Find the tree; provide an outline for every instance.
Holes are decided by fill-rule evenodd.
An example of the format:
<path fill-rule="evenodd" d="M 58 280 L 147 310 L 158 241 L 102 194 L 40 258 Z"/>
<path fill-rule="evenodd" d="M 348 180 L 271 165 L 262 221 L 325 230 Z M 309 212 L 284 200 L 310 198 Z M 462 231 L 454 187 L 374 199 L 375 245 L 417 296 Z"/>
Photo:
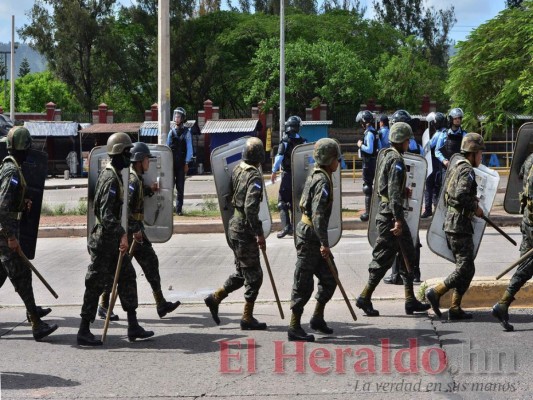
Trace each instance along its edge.
<path fill-rule="evenodd" d="M 21 63 L 19 68 L 19 72 L 18 76 L 22 78 L 23 77 L 30 73 L 31 71 L 28 59 L 26 58 L 24 58 Z"/>
<path fill-rule="evenodd" d="M 506 7 L 509 8 L 517 8 L 522 6 L 523 0 L 506 0 Z"/>
<path fill-rule="evenodd" d="M 533 0 L 523 1 L 522 8 L 506 8 L 496 17 L 474 30 L 466 41 L 459 43 L 457 54 L 450 60 L 450 73 L 445 92 L 452 98 L 454 104 L 466 110 L 465 121 L 468 127 L 477 128 L 477 116 L 484 115 L 483 127 L 490 133 L 495 127 L 503 125 L 507 118 L 506 112 L 517 113 L 533 113 L 533 24 Z"/>
<path fill-rule="evenodd" d="M 4 58 L 0 59 L 0 79 L 4 80 L 6 78 L 7 72 L 7 67 L 5 63 L 4 62 Z"/>
<path fill-rule="evenodd" d="M 448 58 L 448 50 L 452 43 L 448 36 L 452 27 L 456 22 L 454 8 L 452 5 L 449 9 L 441 10 L 435 10 L 434 7 L 426 8 L 422 5 L 422 0 L 381 0 L 381 2 L 373 0 L 373 5 L 378 19 L 396 28 L 406 36 L 416 36 L 423 40 L 426 47 L 430 53 L 430 58 L 432 63 L 446 69 Z"/>

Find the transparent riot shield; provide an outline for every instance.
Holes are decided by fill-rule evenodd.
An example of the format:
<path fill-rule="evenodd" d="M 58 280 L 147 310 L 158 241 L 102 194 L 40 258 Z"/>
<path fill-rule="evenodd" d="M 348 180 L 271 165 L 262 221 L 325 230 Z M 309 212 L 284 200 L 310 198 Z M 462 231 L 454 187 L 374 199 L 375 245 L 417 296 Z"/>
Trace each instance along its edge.
<path fill-rule="evenodd" d="M 427 161 L 423 156 L 416 154 L 408 153 L 404 153 L 403 156 L 407 174 L 406 187 L 410 187 L 412 191 L 411 198 L 405 200 L 404 211 L 404 217 L 409 227 L 414 244 L 416 245 L 418 233 L 421 210 L 423 202 L 425 185 L 427 170 Z M 377 184 L 379 167 L 384 157 L 386 151 L 394 151 L 389 149 L 383 149 L 378 154 L 376 165 L 376 174 L 374 180 L 373 191 L 370 214 L 367 235 L 369 244 L 374 247 L 378 234 L 376 224 L 376 217 L 378 213 L 380 201 Z"/>
<path fill-rule="evenodd" d="M 308 176 L 310 176 L 315 167 L 315 161 L 313 157 L 314 142 L 299 145 L 294 148 L 291 161 L 292 177 L 292 185 L 293 213 L 294 227 L 301 219 L 302 214 L 299 206 L 300 199 Z M 333 189 L 333 201 L 332 210 L 328 226 L 328 238 L 330 247 L 334 247 L 338 242 L 342 235 L 342 207 L 341 184 L 341 170 L 340 165 L 332 175 Z M 296 240 L 296 234 L 293 239 Z"/>
<path fill-rule="evenodd" d="M 156 181 L 159 185 L 159 190 L 151 197 L 146 196 L 144 199 L 144 220 L 145 232 L 149 240 L 154 243 L 162 243 L 167 241 L 171 238 L 173 231 L 173 210 L 172 206 L 174 185 L 172 151 L 166 145 L 161 145 L 149 144 L 150 151 L 156 158 L 150 159 L 149 169 L 143 176 L 143 181 L 145 185 L 150 185 Z M 105 146 L 100 146 L 94 148 L 91 152 L 89 158 L 88 191 L 88 218 L 87 231 L 89 235 L 95 223 L 94 204 L 95 189 L 99 174 L 107 165 L 110 160 Z"/>
<path fill-rule="evenodd" d="M 21 248 L 28 259 L 34 259 L 35 255 L 42 204 L 46 177 L 47 177 L 47 168 L 48 156 L 46 152 L 30 149 L 25 161 L 21 166 L 23 175 L 27 185 L 25 197 L 32 201 L 32 206 L 29 212 L 24 212 L 20 221 L 20 225 L 19 240 Z M 8 154 L 5 141 L 0 144 L 0 160 L 3 160 Z"/>
<path fill-rule="evenodd" d="M 456 262 L 447 242 L 444 230 L 444 223 L 447 212 L 444 197 L 446 186 L 443 186 L 435 212 L 430 226 L 427 232 L 427 243 L 429 248 L 436 254 L 452 262 Z M 478 168 L 474 168 L 477 185 L 477 196 L 480 200 L 480 206 L 483 210 L 484 214 L 488 216 L 492 207 L 497 191 L 500 178 L 497 172 L 481 164 Z M 482 219 L 474 217 L 473 222 L 474 233 L 473 237 L 474 247 L 474 256 L 476 256 L 479 249 L 480 243 L 487 223 Z M 463 157 L 459 154 L 454 154 L 449 162 L 452 167 L 454 164 Z"/>
<path fill-rule="evenodd" d="M 242 151 L 245 145 L 246 141 L 250 137 L 244 137 L 218 147 L 211 152 L 211 166 L 213 173 L 221 215 L 228 242 L 231 245 L 228 238 L 228 229 L 229 221 L 233 215 L 233 211 L 231 189 L 231 178 L 234 167 L 242 161 Z M 259 217 L 262 222 L 265 239 L 270 234 L 272 223 L 270 212 L 268 205 L 267 191 L 263 190 L 263 198 L 260 206 Z M 263 188 L 265 187 L 263 181 Z"/>
<path fill-rule="evenodd" d="M 523 188 L 523 180 L 519 175 L 522 166 L 529 155 L 533 153 L 533 122 L 523 124 L 519 129 L 518 132 L 508 179 L 506 191 L 504 199 L 504 208 L 507 213 L 512 214 L 520 214 L 520 201 L 519 194 Z"/>

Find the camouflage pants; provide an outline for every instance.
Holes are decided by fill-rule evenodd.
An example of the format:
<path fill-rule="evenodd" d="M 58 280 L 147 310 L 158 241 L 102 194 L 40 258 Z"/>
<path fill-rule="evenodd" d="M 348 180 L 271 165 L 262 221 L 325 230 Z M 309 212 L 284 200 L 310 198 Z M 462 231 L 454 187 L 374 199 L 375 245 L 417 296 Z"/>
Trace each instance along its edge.
<path fill-rule="evenodd" d="M 106 287 L 111 287 L 113 282 L 119 256 L 119 240 L 105 239 L 96 225 L 89 239 L 88 248 L 91 259 L 85 279 L 85 290 L 81 312 L 81 318 L 94 321 L 96 315 L 99 297 L 103 292 Z M 123 257 L 122 265 L 117 288 L 122 307 L 125 312 L 137 310 L 138 302 L 136 278 L 136 274 L 128 254 Z"/>
<path fill-rule="evenodd" d="M 228 277 L 223 286 L 228 294 L 244 286 L 245 290 L 244 297 L 246 301 L 253 302 L 257 299 L 258 293 L 263 281 L 263 272 L 260 264 L 259 249 L 255 236 L 241 233 L 234 232 L 230 229 L 230 238 L 235 258 L 236 271 Z"/>
<path fill-rule="evenodd" d="M 533 277 L 533 258 L 529 258 L 526 262 L 521 263 L 511 278 L 507 291 L 514 297 L 516 294 L 527 281 Z M 533 227 L 522 222 L 521 226 L 522 240 L 520 248 L 520 254 L 521 256 L 528 252 L 533 246 Z"/>
<path fill-rule="evenodd" d="M 391 215 L 378 214 L 376 221 L 376 225 L 378 236 L 372 254 L 373 258 L 369 266 L 369 276 L 368 285 L 376 287 L 387 272 L 392 266 L 395 260 L 397 254 L 400 254 L 400 249 L 399 242 L 401 242 L 403 250 L 411 266 L 416 265 L 416 254 L 409 226 L 405 222 L 400 236 L 394 236 L 390 230 L 394 224 Z M 403 262 L 399 266 L 399 271 L 405 286 L 412 286 L 413 277 L 413 273 L 408 273 Z"/>
<path fill-rule="evenodd" d="M 443 281 L 448 289 L 454 288 L 459 295 L 464 295 L 468 289 L 475 273 L 473 236 L 470 234 L 466 234 L 450 233 L 446 232 L 446 238 L 456 261 L 456 269 Z"/>
<path fill-rule="evenodd" d="M 8 276 L 16 291 L 24 303 L 28 312 L 35 312 L 36 305 L 32 285 L 32 272 L 29 267 L 25 265 L 21 257 L 16 253 L 12 252 L 7 245 L 7 241 L 4 239 L 0 239 L 0 288 L 3 284 Z"/>
<path fill-rule="evenodd" d="M 332 298 L 337 286 L 336 282 L 328 267 L 327 262 L 320 254 L 320 242 L 316 240 L 305 240 L 302 234 L 302 227 L 303 223 L 299 222 L 297 229 L 297 244 L 296 242 L 297 258 L 291 297 L 291 308 L 295 314 L 302 314 L 305 306 L 311 297 L 314 287 L 314 275 L 318 280 L 317 287 L 318 289 L 315 298 L 318 302 L 325 305 Z"/>

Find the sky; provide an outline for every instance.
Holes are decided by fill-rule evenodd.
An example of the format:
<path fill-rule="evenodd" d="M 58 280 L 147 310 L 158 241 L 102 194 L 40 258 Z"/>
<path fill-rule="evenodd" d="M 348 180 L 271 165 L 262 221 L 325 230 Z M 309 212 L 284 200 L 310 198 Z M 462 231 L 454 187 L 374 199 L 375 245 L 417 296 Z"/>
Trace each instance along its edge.
<path fill-rule="evenodd" d="M 465 40 L 469 32 L 473 29 L 496 16 L 501 10 L 505 9 L 505 0 L 425 0 L 426 6 L 433 6 L 437 9 L 447 8 L 452 5 L 454 5 L 457 22 L 451 32 L 450 38 L 456 41 Z M 11 41 L 11 16 L 15 14 L 15 30 L 16 30 L 29 22 L 25 14 L 34 5 L 34 0 L 0 0 L 0 42 L 7 43 Z M 367 12 L 366 17 L 371 18 L 373 14 L 372 0 L 361 0 L 361 4 L 367 6 Z M 123 4 L 128 5 L 135 0 L 120 0 Z M 21 41 L 16 32 L 15 33 L 15 41 Z"/>

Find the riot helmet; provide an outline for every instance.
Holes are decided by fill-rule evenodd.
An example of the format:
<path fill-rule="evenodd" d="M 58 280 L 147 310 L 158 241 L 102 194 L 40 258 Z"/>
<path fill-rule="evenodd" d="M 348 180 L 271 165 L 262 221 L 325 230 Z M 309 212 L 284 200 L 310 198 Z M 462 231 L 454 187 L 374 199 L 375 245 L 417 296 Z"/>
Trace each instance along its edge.
<path fill-rule="evenodd" d="M 30 149 L 32 143 L 32 139 L 30 133 L 27 128 L 20 126 L 15 126 L 9 130 L 7 137 L 7 149 L 11 151 L 24 151 Z"/>
<path fill-rule="evenodd" d="M 187 121 L 185 108 L 180 107 L 178 107 L 174 110 L 173 115 L 173 121 L 175 121 L 178 114 L 181 116 L 181 122 L 182 124 L 186 122 Z"/>
<path fill-rule="evenodd" d="M 443 113 L 439 112 L 430 112 L 432 113 L 428 114 L 426 118 L 427 122 L 429 122 L 430 126 L 436 130 L 438 130 L 446 127 L 446 117 Z"/>
<path fill-rule="evenodd" d="M 448 117 L 448 126 L 451 127 L 453 123 L 453 119 L 456 118 L 461 118 L 461 120 L 464 116 L 464 114 L 461 108 L 454 108 L 449 112 Z"/>
<path fill-rule="evenodd" d="M 111 156 L 122 154 L 126 149 L 131 149 L 133 146 L 131 139 L 126 133 L 118 132 L 113 134 L 108 138 L 107 143 L 107 154 Z"/>
<path fill-rule="evenodd" d="M 395 143 L 403 143 L 404 141 L 413 137 L 413 132 L 411 127 L 408 123 L 402 122 L 397 122 L 392 125 L 390 131 L 389 138 L 390 142 Z"/>
<path fill-rule="evenodd" d="M 357 115 L 355 121 L 359 124 L 365 124 L 369 123 L 372 124 L 374 120 L 374 116 L 371 111 L 365 110 L 364 111 L 360 111 Z"/>
<path fill-rule="evenodd" d="M 392 116 L 390 121 L 392 126 L 393 125 L 398 122 L 403 122 L 408 124 L 412 121 L 412 117 L 411 116 L 406 110 L 400 109 L 395 112 Z"/>
<path fill-rule="evenodd" d="M 300 130 L 301 122 L 302 122 L 300 117 L 296 116 L 290 116 L 285 123 L 285 129 L 286 133 L 290 134 L 293 133 L 298 133 Z"/>
<path fill-rule="evenodd" d="M 386 126 L 388 127 L 389 125 L 389 119 L 387 115 L 386 114 L 382 114 L 380 117 L 380 122 L 381 122 Z"/>
<path fill-rule="evenodd" d="M 265 152 L 264 147 L 262 142 L 259 138 L 255 137 L 250 137 L 246 142 L 244 147 L 242 151 L 242 159 L 246 162 L 253 164 L 262 164 L 265 160 Z"/>
<path fill-rule="evenodd" d="M 466 134 L 463 138 L 461 144 L 461 149 L 460 149 L 462 153 L 475 153 L 480 150 L 485 150 L 485 146 L 483 138 L 480 134 L 472 132 Z"/>
<path fill-rule="evenodd" d="M 341 155 L 340 149 L 338 143 L 334 140 L 330 138 L 322 138 L 315 143 L 313 152 L 313 156 L 317 164 L 323 166 L 327 166 L 331 164 L 335 159 L 339 159 Z"/>
<path fill-rule="evenodd" d="M 152 155 L 149 148 L 147 144 L 142 142 L 135 142 L 131 150 L 131 160 L 132 162 L 143 161 L 145 157 L 152 158 L 156 158 L 156 157 Z"/>

